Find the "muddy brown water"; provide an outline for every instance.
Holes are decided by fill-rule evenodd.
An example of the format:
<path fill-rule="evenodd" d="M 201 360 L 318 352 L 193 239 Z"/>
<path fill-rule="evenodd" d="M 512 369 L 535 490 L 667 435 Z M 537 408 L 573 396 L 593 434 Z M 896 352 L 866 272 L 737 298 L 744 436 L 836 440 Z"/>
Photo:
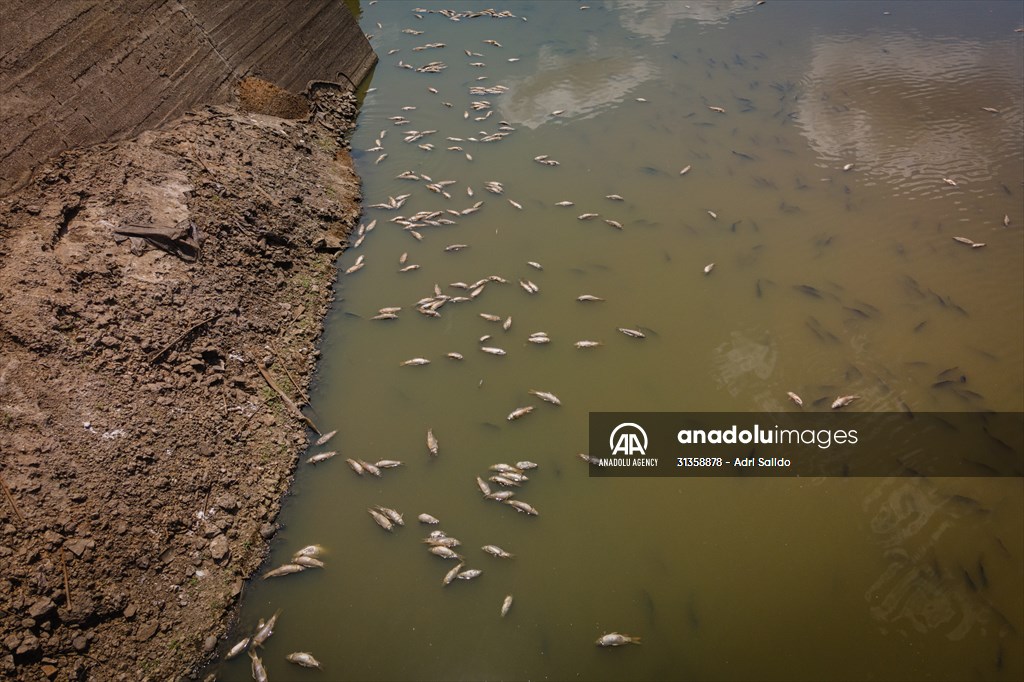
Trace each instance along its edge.
<path fill-rule="evenodd" d="M 323 544 L 325 569 L 249 584 L 231 645 L 278 608 L 283 614 L 261 653 L 272 679 L 407 680 L 446 679 L 1018 679 L 1022 676 L 1024 492 L 1020 478 L 712 479 L 590 479 L 575 453 L 586 452 L 589 411 L 767 411 L 787 409 L 787 390 L 811 400 L 855 392 L 863 411 L 1021 411 L 1024 400 L 1022 45 L 1019 3 L 773 3 L 509 3 L 510 18 L 450 18 L 414 9 L 479 10 L 476 5 L 363 4 L 362 23 L 380 57 L 352 144 L 368 205 L 410 194 L 400 210 L 366 209 L 376 228 L 338 263 L 344 270 L 364 256 L 364 268 L 340 279 L 311 412 L 322 428 L 341 430 L 328 447 L 341 455 L 316 467 L 300 465 L 266 569 L 284 563 L 303 544 Z M 492 464 L 524 459 L 540 464 L 516 495 L 541 510 L 535 519 L 481 498 L 473 480 Z M 480 578 L 441 586 L 451 564 L 426 552 L 418 513 L 436 515 Z M 434 319 L 415 312 L 417 300 L 492 275 L 503 276 L 470 302 L 447 304 Z M 468 207 L 479 201 L 482 209 L 449 225 L 421 227 L 419 242 L 391 218 Z M 404 460 L 379 479 L 354 475 L 343 458 Z M 386 534 L 365 511 L 378 503 L 404 512 L 407 526 Z M 611 630 L 642 637 L 642 645 L 602 651 L 593 640 Z M 970 394 L 932 387 L 940 373 L 955 366 Z M 310 651 L 323 663 L 322 674 L 284 662 L 291 651 Z M 219 680 L 249 678 L 245 655 L 217 668 Z M 405 170 L 443 182 L 450 199 L 398 174 Z M 442 60 L 448 68 L 433 74 L 398 67 L 400 61 L 416 66 Z M 517 556 L 502 561 L 480 551 L 483 544 L 497 544 Z M 369 320 L 384 306 L 402 306 L 398 321 Z M 515 129 L 500 141 L 481 142 L 501 121 Z M 533 399 L 529 388 L 557 393 L 560 408 Z M 441 441 L 439 458 L 426 453 L 427 428 Z M 469 87 L 507 86 L 503 94 L 470 95 Z M 625 338 L 616 327 L 644 328 L 644 340 Z M 528 404 L 536 410 L 512 423 L 508 412 Z M 509 331 L 478 313 L 513 318 Z M 537 330 L 549 333 L 549 345 L 525 341 Z M 413 356 L 432 360 L 426 367 L 400 367 Z M 529 296 L 516 282 L 532 280 L 541 291 Z M 974 249 L 952 240 L 957 235 L 987 244 Z M 505 619 L 498 612 L 507 593 L 515 600 Z M 500 197 L 484 189 L 488 180 L 503 183 Z M 576 349 L 580 339 L 602 341 L 600 348 Z M 483 354 L 480 345 L 501 347 L 505 356 Z M 417 270 L 399 274 L 402 253 Z M 410 131 L 429 131 L 421 140 L 403 142 Z M 579 304 L 582 293 L 607 300 Z"/>

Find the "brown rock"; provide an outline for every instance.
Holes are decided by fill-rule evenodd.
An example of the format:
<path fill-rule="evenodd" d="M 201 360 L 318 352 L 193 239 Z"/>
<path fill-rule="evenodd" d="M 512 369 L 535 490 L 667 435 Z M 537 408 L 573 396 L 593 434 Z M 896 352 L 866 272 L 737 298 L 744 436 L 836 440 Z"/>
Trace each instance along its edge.
<path fill-rule="evenodd" d="M 230 551 L 227 538 L 222 534 L 215 537 L 211 542 L 209 547 L 211 555 L 215 562 L 220 562 L 227 559 L 230 555 Z"/>
<path fill-rule="evenodd" d="M 136 639 L 141 642 L 149 639 L 155 635 L 159 628 L 159 622 L 155 620 L 142 624 L 139 628 L 136 634 Z"/>
<path fill-rule="evenodd" d="M 33 603 L 29 608 L 28 612 L 31 617 L 37 621 L 44 619 L 54 611 L 56 607 L 53 601 L 48 598 L 42 598 Z"/>

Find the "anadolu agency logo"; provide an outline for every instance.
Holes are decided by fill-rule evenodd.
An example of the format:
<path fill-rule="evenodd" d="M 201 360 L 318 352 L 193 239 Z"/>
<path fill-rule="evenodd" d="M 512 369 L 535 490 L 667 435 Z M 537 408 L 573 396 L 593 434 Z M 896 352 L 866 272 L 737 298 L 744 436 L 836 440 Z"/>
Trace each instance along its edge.
<path fill-rule="evenodd" d="M 611 432 L 609 438 L 609 445 L 610 457 L 598 459 L 598 465 L 604 467 L 657 467 L 657 458 L 649 458 L 645 456 L 650 442 L 646 431 L 638 424 L 630 422 L 618 424 Z"/>

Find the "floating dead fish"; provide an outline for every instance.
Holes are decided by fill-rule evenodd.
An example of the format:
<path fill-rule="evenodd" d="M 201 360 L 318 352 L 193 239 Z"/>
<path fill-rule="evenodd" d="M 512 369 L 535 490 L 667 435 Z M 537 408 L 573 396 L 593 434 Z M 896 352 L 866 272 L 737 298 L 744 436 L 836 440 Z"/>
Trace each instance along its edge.
<path fill-rule="evenodd" d="M 484 498 L 497 501 L 502 502 L 514 496 L 516 494 L 512 491 L 499 491 L 486 494 Z"/>
<path fill-rule="evenodd" d="M 945 178 L 942 178 L 943 182 L 950 186 L 957 187 L 958 183 L 952 179 L 943 177 Z"/>
<path fill-rule="evenodd" d="M 445 247 L 444 250 L 446 252 L 456 252 L 468 248 L 468 245 L 464 244 L 452 244 Z"/>
<path fill-rule="evenodd" d="M 787 392 L 789 399 L 798 406 L 801 407 L 803 406 L 803 401 L 798 395 L 793 392 Z"/>
<path fill-rule="evenodd" d="M 381 472 L 379 468 L 374 464 L 365 461 L 360 459 L 361 460 L 357 460 L 358 464 L 362 467 L 365 472 L 379 478 L 381 476 Z"/>
<path fill-rule="evenodd" d="M 647 337 L 642 331 L 634 329 L 626 328 L 619 328 L 616 329 L 628 337 L 642 339 Z"/>
<path fill-rule="evenodd" d="M 314 464 L 314 465 L 327 460 L 337 455 L 337 451 L 330 451 L 328 452 L 320 453 L 311 457 L 306 460 L 308 464 Z"/>
<path fill-rule="evenodd" d="M 374 321 L 391 320 L 399 319 L 397 314 L 391 313 L 382 313 L 369 318 Z M 405 268 L 399 271 L 404 272 Z"/>
<path fill-rule="evenodd" d="M 516 463 L 516 467 L 522 470 L 528 470 L 538 468 L 539 465 L 531 461 L 525 460 Z"/>
<path fill-rule="evenodd" d="M 724 114 L 726 111 L 724 108 L 716 106 L 708 106 L 707 108 L 712 111 L 718 113 Z"/>
<path fill-rule="evenodd" d="M 316 557 L 320 555 L 324 551 L 322 546 L 314 544 L 315 545 L 307 545 L 294 553 L 293 557 L 305 556 Z"/>
<path fill-rule="evenodd" d="M 510 316 L 505 319 L 505 320 L 502 325 L 504 331 L 508 331 L 512 325 L 512 317 Z"/>
<path fill-rule="evenodd" d="M 246 649 L 251 641 L 251 637 L 246 637 L 234 645 L 227 653 L 224 660 L 230 660 L 236 657 Z"/>
<path fill-rule="evenodd" d="M 531 406 L 526 406 L 524 407 L 520 407 L 512 411 L 507 417 L 507 421 L 513 421 L 519 419 L 533 411 L 534 408 Z"/>
<path fill-rule="evenodd" d="M 429 364 L 431 362 L 427 359 L 423 358 L 413 358 L 400 363 L 400 366 L 420 366 Z"/>
<path fill-rule="evenodd" d="M 501 608 L 500 613 L 503 618 L 507 615 L 513 602 L 513 595 L 507 595 L 504 599 Z"/>
<path fill-rule="evenodd" d="M 831 407 L 833 409 L 839 409 L 843 407 L 847 406 L 861 397 L 857 395 L 847 395 L 845 396 L 839 396 L 832 402 Z"/>
<path fill-rule="evenodd" d="M 499 356 L 503 356 L 506 355 L 506 351 L 500 348 L 492 347 L 481 347 L 480 350 L 486 353 Z"/>
<path fill-rule="evenodd" d="M 344 274 L 349 275 L 354 273 L 361 269 L 365 266 L 365 262 L 359 262 L 350 267 L 346 269 Z"/>
<path fill-rule="evenodd" d="M 248 654 L 251 659 L 251 670 L 253 679 L 257 682 L 268 682 L 268 677 L 262 661 L 253 650 L 249 650 Z"/>
<path fill-rule="evenodd" d="M 464 563 L 460 563 L 447 572 L 442 581 L 443 585 L 446 586 L 450 584 L 458 575 L 461 571 L 464 566 Z"/>
<path fill-rule="evenodd" d="M 854 165 L 853 163 L 847 163 L 841 168 L 845 172 L 849 171 L 853 169 Z"/>
<path fill-rule="evenodd" d="M 324 568 L 325 564 L 321 560 L 308 556 L 300 556 L 292 558 L 294 564 L 308 568 Z"/>
<path fill-rule="evenodd" d="M 588 294 L 584 294 L 577 297 L 576 301 L 583 302 L 598 302 L 606 300 L 600 297 Z"/>
<path fill-rule="evenodd" d="M 265 641 L 273 634 L 273 628 L 281 612 L 279 609 L 268 621 L 259 627 L 253 636 L 252 641 L 253 648 L 262 646 Z"/>
<path fill-rule="evenodd" d="M 491 322 L 498 322 L 502 319 L 500 316 L 488 313 L 479 313 L 479 316 L 484 319 Z"/>
<path fill-rule="evenodd" d="M 491 489 L 487 483 L 483 479 L 478 476 L 476 478 L 476 482 L 480 491 L 483 495 L 487 496 L 491 494 Z"/>
<path fill-rule="evenodd" d="M 529 515 L 538 516 L 539 512 L 533 507 L 527 503 L 519 500 L 510 499 L 503 502 L 513 507 L 518 511 Z"/>
<path fill-rule="evenodd" d="M 521 472 L 517 468 L 505 463 L 499 463 L 490 466 L 489 469 L 493 471 L 502 472 L 500 473 L 509 472 Z"/>
<path fill-rule="evenodd" d="M 345 460 L 353 470 L 359 475 L 363 475 L 365 472 L 361 464 L 357 461 L 350 458 Z"/>
<path fill-rule="evenodd" d="M 1004 227 L 1009 227 L 1011 221 L 1008 215 L 1009 214 L 1005 215 L 1004 216 L 1002 223 Z"/>
<path fill-rule="evenodd" d="M 378 505 L 376 508 L 379 512 L 385 515 L 390 521 L 399 526 L 404 526 L 404 518 L 400 513 L 393 509 Z"/>
<path fill-rule="evenodd" d="M 315 443 L 316 446 L 320 446 L 324 445 L 332 438 L 336 435 L 337 431 L 338 430 L 334 430 L 320 436 Z"/>
<path fill-rule="evenodd" d="M 545 335 L 533 335 L 526 340 L 531 343 L 538 344 L 546 344 L 551 342 L 550 338 Z"/>
<path fill-rule="evenodd" d="M 621 195 L 615 194 L 609 194 L 611 195 L 606 195 L 605 198 L 610 200 L 617 201 L 624 201 L 624 199 Z"/>
<path fill-rule="evenodd" d="M 692 167 L 691 165 L 686 165 L 679 173 L 680 176 L 685 175 L 690 171 Z"/>
<path fill-rule="evenodd" d="M 287 661 L 294 663 L 303 667 L 321 669 L 321 665 L 319 661 L 313 657 L 309 652 L 294 652 L 286 656 Z"/>
<path fill-rule="evenodd" d="M 482 547 L 482 550 L 498 558 L 512 558 L 515 556 L 510 553 L 495 545 L 486 545 Z"/>
<path fill-rule="evenodd" d="M 509 203 L 515 208 L 519 210 L 523 209 L 522 205 L 515 201 L 511 199 L 508 199 Z"/>
<path fill-rule="evenodd" d="M 596 645 L 603 647 L 615 647 L 627 644 L 641 644 L 641 637 L 637 637 L 613 632 L 603 635 L 596 640 Z"/>
<path fill-rule="evenodd" d="M 551 403 L 555 405 L 561 405 L 560 399 L 552 393 L 538 390 L 530 389 L 528 392 L 547 402 Z"/>
<path fill-rule="evenodd" d="M 441 522 L 435 517 L 429 514 L 422 513 L 417 516 L 419 522 L 425 524 L 432 525 L 436 525 Z"/>
<path fill-rule="evenodd" d="M 577 216 L 578 220 L 588 220 L 599 216 L 599 213 L 584 213 Z"/>
<path fill-rule="evenodd" d="M 463 360 L 463 355 L 457 352 L 451 352 L 446 354 L 446 355 L 449 359 L 458 360 Z"/>
<path fill-rule="evenodd" d="M 521 483 L 510 478 L 503 474 L 498 474 L 489 478 L 489 480 L 505 487 L 520 487 Z"/>
<path fill-rule="evenodd" d="M 532 261 L 528 261 L 527 264 L 532 267 L 538 270 L 543 270 L 543 267 L 537 262 Z"/>
<path fill-rule="evenodd" d="M 980 109 L 983 111 L 994 114 L 999 114 L 1000 112 L 999 110 L 991 107 L 981 107 Z"/>
<path fill-rule="evenodd" d="M 484 335 L 480 337 L 479 336 L 478 342 L 482 343 L 492 338 L 492 336 L 488 334 L 489 335 Z"/>
<path fill-rule="evenodd" d="M 603 342 L 588 340 L 581 340 L 574 343 L 575 347 L 580 349 L 587 348 L 591 348 L 603 345 Z"/>
<path fill-rule="evenodd" d="M 449 548 L 441 545 L 435 545 L 429 548 L 430 553 L 443 559 L 452 559 L 461 560 L 461 556 Z"/>
<path fill-rule="evenodd" d="M 383 529 L 389 532 L 393 531 L 393 524 L 386 516 L 372 508 L 367 510 L 375 522 Z"/>
<path fill-rule="evenodd" d="M 711 210 L 707 210 L 708 215 L 714 219 L 718 219 L 718 214 Z"/>
<path fill-rule="evenodd" d="M 569 207 L 574 205 L 574 202 L 570 201 L 560 201 L 555 204 L 555 206 L 562 207 Z"/>
<path fill-rule="evenodd" d="M 432 429 L 428 429 L 426 437 L 426 442 L 428 449 L 429 453 L 433 456 L 437 456 L 439 449 L 439 444 L 437 439 L 433 433 Z"/>
<path fill-rule="evenodd" d="M 463 580 L 471 580 L 476 578 L 482 574 L 482 571 L 478 569 L 468 569 L 457 574 L 457 578 Z"/>
<path fill-rule="evenodd" d="M 703 269 L 704 274 L 710 274 L 714 268 L 715 264 L 714 262 L 707 264 Z"/>

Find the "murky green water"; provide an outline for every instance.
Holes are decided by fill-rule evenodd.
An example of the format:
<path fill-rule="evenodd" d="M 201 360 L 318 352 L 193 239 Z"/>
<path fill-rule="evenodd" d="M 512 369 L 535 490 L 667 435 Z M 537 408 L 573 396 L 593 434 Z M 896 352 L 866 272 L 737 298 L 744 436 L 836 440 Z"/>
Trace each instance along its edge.
<path fill-rule="evenodd" d="M 330 444 L 341 456 L 298 471 L 267 568 L 283 563 L 303 544 L 322 543 L 327 568 L 249 585 L 235 642 L 278 608 L 284 611 L 262 654 L 272 679 L 402 680 L 469 679 L 636 680 L 835 679 L 1020 679 L 1024 672 L 1024 490 L 1020 479 L 590 479 L 575 453 L 587 451 L 587 414 L 592 411 L 758 411 L 787 409 L 787 390 L 810 402 L 854 392 L 863 411 L 1020 410 L 1024 407 L 1024 208 L 1024 108 L 1021 3 L 694 2 L 524 2 L 495 6 L 516 16 L 451 19 L 413 9 L 480 10 L 482 5 L 363 4 L 363 24 L 381 58 L 353 140 L 368 206 L 409 193 L 401 209 L 365 211 L 377 227 L 339 262 L 344 270 L 364 256 L 364 268 L 340 280 L 313 402 L 320 426 L 341 431 Z M 524 459 L 540 464 L 516 495 L 541 511 L 538 518 L 481 498 L 474 482 L 491 464 Z M 441 586 L 451 563 L 428 554 L 416 514 L 438 516 L 480 578 Z M 415 312 L 416 301 L 492 275 L 504 277 L 468 302 L 445 304 L 435 319 Z M 417 227 L 421 242 L 391 218 L 473 206 L 482 208 L 447 225 Z M 354 475 L 342 458 L 404 460 L 379 478 Z M 365 511 L 378 503 L 404 512 L 407 526 L 385 534 Z M 643 645 L 603 651 L 593 641 L 609 630 L 643 637 Z M 295 650 L 312 651 L 325 671 L 305 671 L 283 660 Z M 248 679 L 250 661 L 245 656 L 219 667 L 219 679 Z M 966 392 L 932 385 L 951 366 L 967 377 Z M 405 171 L 443 182 L 450 199 L 398 174 Z M 561 408 L 537 401 L 529 388 L 557 393 Z M 517 556 L 500 561 L 478 548 L 497 544 Z M 397 321 L 371 321 L 386 306 L 402 306 Z M 448 65 L 437 74 L 401 68 L 435 61 Z M 441 441 L 436 460 L 426 453 L 427 428 Z M 473 87 L 508 87 L 501 95 L 470 95 Z M 616 327 L 642 328 L 647 339 L 627 339 Z M 508 332 L 479 313 L 513 318 Z M 508 423 L 510 411 L 529 404 L 534 413 Z M 549 345 L 526 342 L 537 330 L 549 333 Z M 498 614 L 506 593 L 516 598 L 506 618 Z M 952 240 L 957 235 L 987 244 L 976 250 Z M 414 356 L 432 360 L 426 367 L 398 366 Z M 399 274 L 401 254 L 420 269 Z M 501 197 L 484 189 L 488 180 L 503 183 Z M 574 348 L 582 338 L 604 343 L 595 349 Z M 540 293 L 526 294 L 518 280 L 536 282 Z M 504 357 L 482 353 L 482 344 L 505 349 Z M 437 131 L 406 143 L 410 131 Z M 580 304 L 582 293 L 607 300 Z"/>

